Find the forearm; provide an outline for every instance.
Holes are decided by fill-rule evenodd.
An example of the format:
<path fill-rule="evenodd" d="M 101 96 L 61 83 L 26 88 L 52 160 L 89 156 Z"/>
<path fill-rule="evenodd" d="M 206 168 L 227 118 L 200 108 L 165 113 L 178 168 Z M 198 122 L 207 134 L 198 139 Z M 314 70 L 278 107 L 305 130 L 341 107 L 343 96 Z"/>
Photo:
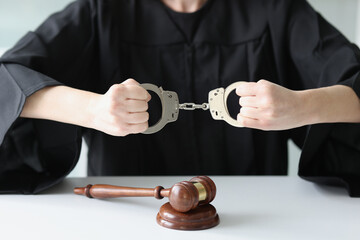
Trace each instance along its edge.
<path fill-rule="evenodd" d="M 354 91 L 349 87 L 341 85 L 336 85 L 334 86 L 307 90 L 298 92 L 303 103 L 302 107 L 300 107 L 304 112 L 304 120 L 306 124 L 329 123 L 339 122 L 356 123 L 360 123 L 360 101 L 358 97 Z"/>
<path fill-rule="evenodd" d="M 360 123 L 360 101 L 357 95 L 350 87 L 339 85 L 328 87 L 298 91 L 291 90 L 265 80 L 261 80 L 257 82 L 251 82 L 242 84 L 237 88 L 236 92 L 240 97 L 240 103 L 241 109 L 237 119 L 244 127 L 253 128 L 264 130 L 284 130 L 312 124 L 325 123 L 345 122 L 350 123 Z"/>
<path fill-rule="evenodd" d="M 87 127 L 92 127 L 91 121 L 93 118 L 93 113 L 91 107 L 93 101 L 101 95 L 64 86 L 54 86 L 52 87 L 47 87 L 38 91 L 29 97 L 27 99 L 21 114 L 21 117 L 28 118 L 45 119 Z"/>
<path fill-rule="evenodd" d="M 125 136 L 129 134 L 144 132 L 147 129 L 149 116 L 147 112 L 148 105 L 147 103 L 151 98 L 148 92 L 143 88 L 134 79 L 129 79 L 120 84 L 115 84 L 103 95 L 63 86 L 48 87 L 36 92 L 27 99 L 20 117 L 29 118 L 46 119 L 91 128 L 116 136 Z"/>

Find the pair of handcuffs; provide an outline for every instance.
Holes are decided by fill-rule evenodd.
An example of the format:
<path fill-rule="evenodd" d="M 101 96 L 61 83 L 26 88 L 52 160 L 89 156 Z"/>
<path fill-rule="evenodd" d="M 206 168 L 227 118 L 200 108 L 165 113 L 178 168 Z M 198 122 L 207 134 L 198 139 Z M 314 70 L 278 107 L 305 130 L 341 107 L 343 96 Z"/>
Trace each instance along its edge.
<path fill-rule="evenodd" d="M 177 93 L 172 91 L 166 91 L 161 87 L 148 83 L 140 84 L 144 89 L 152 91 L 157 94 L 160 99 L 162 107 L 162 114 L 160 120 L 155 124 L 147 129 L 143 134 L 152 134 L 157 132 L 164 128 L 167 124 L 171 122 L 175 122 L 178 118 L 179 112 L 181 110 L 196 110 L 194 109 L 210 110 L 211 115 L 214 120 L 222 120 L 235 127 L 243 127 L 241 124 L 230 116 L 227 106 L 227 99 L 230 93 L 237 88 L 241 84 L 245 82 L 235 82 L 228 86 L 226 89 L 222 88 L 218 88 L 213 90 L 209 92 L 208 97 L 208 103 L 199 104 L 191 103 L 186 103 L 180 104 Z"/>

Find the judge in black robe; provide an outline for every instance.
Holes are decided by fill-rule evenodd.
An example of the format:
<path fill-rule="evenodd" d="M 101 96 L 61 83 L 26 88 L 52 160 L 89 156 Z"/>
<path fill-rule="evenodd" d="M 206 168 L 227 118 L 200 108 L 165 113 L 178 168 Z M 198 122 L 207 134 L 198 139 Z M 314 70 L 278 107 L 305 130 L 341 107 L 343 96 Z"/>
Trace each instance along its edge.
<path fill-rule="evenodd" d="M 4 54 L 0 61 L 0 192 L 5 193 L 37 193 L 61 181 L 77 164 L 83 136 L 89 146 L 88 163 L 89 176 L 115 175 L 286 175 L 288 166 L 287 140 L 292 139 L 302 150 L 298 175 L 309 180 L 326 183 L 344 183 L 351 196 L 360 196 L 360 129 L 358 124 L 341 123 L 312 125 L 285 131 L 264 131 L 246 128 L 235 128 L 222 121 L 214 121 L 207 111 L 180 112 L 179 119 L 156 134 L 150 135 L 137 134 L 124 137 L 116 137 L 91 129 L 44 120 L 24 119 L 19 117 L 27 97 L 46 86 L 63 85 L 103 94 L 114 84 L 133 78 L 142 83 L 150 83 L 178 93 L 181 102 L 206 103 L 208 92 L 213 89 L 227 86 L 236 81 L 256 81 L 264 79 L 294 90 L 301 90 L 341 84 L 351 87 L 360 96 L 360 71 L 359 50 L 317 13 L 303 0 L 210 0 L 203 8 L 197 24 L 189 31 L 183 29 L 177 16 L 159 0 L 136 1 L 124 0 L 77 0 L 62 11 L 51 16 L 35 31 L 27 33 L 14 47 Z M 237 100 L 228 102 L 230 112 L 238 112 L 239 106 Z M 150 115 L 159 109 L 154 105 L 149 109 Z"/>

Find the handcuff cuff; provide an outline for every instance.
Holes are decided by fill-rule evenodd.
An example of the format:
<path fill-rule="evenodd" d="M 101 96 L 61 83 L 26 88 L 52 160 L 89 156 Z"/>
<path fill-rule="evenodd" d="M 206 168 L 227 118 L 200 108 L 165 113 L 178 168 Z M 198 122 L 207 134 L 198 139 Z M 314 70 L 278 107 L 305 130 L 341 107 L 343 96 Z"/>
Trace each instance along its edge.
<path fill-rule="evenodd" d="M 191 103 L 184 103 L 180 104 L 177 93 L 172 91 L 166 91 L 161 87 L 148 83 L 141 84 L 142 87 L 147 90 L 152 91 L 157 94 L 160 99 L 162 107 L 162 112 L 160 120 L 154 125 L 149 127 L 143 134 L 152 134 L 157 132 L 164 128 L 168 123 L 174 122 L 178 119 L 179 111 L 182 110 L 196 110 L 194 109 L 210 110 L 211 115 L 214 120 L 222 120 L 235 127 L 243 127 L 241 124 L 230 116 L 227 106 L 227 100 L 230 93 L 234 90 L 240 85 L 244 83 L 240 81 L 231 84 L 225 89 L 221 87 L 213 90 L 209 92 L 208 97 L 208 103 L 199 104 Z"/>

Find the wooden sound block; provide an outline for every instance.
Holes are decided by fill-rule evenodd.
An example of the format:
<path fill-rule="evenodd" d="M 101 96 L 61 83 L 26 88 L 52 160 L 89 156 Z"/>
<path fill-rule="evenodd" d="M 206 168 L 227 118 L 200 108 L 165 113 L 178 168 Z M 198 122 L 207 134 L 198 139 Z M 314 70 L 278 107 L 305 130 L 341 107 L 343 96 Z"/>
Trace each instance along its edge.
<path fill-rule="evenodd" d="M 157 215 L 157 223 L 162 226 L 167 228 L 181 230 L 201 230 L 211 228 L 216 226 L 219 224 L 220 220 L 215 208 L 211 204 L 207 204 L 199 206 L 192 210 L 188 212 L 177 212 L 171 207 L 170 203 L 166 203 L 161 207 L 159 212 Z"/>

